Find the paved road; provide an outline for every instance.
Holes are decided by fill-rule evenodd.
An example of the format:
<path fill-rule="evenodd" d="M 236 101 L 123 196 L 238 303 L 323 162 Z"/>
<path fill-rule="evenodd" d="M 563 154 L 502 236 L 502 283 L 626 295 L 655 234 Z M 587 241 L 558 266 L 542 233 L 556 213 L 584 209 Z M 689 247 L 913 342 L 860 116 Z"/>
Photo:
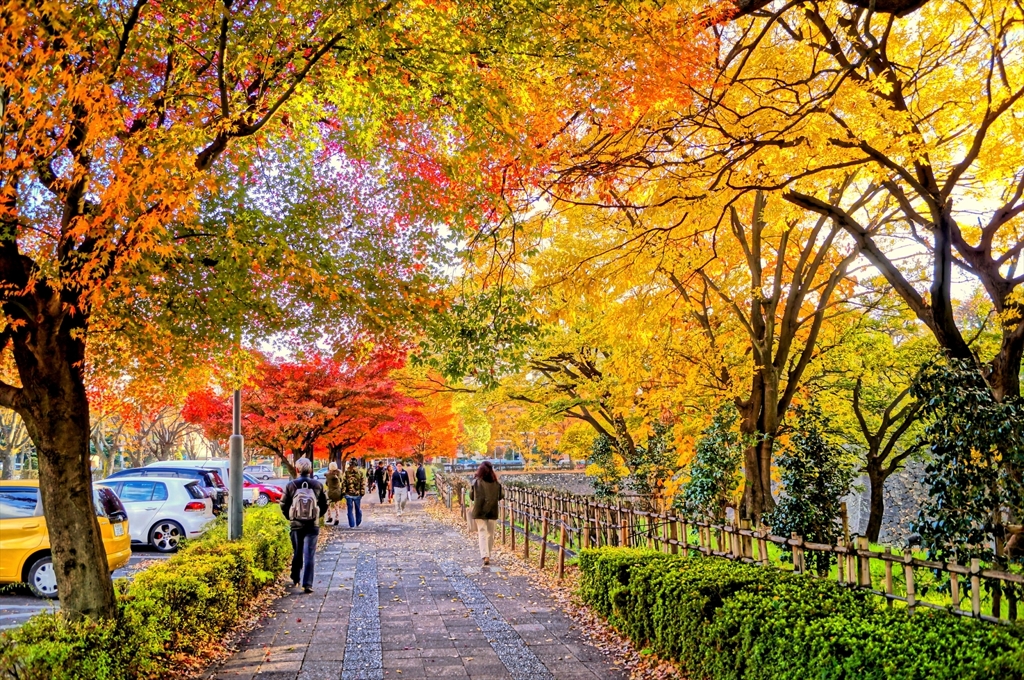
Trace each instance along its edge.
<path fill-rule="evenodd" d="M 4 594 L 0 596 L 0 629 L 10 628 L 19 625 L 35 614 L 44 611 L 51 611 L 59 608 L 59 603 L 55 600 L 47 600 L 33 597 L 27 587 L 17 587 L 9 591 L 5 589 Z M 128 565 L 114 572 L 114 578 L 128 577 L 135 571 L 143 567 L 151 560 L 165 560 L 171 555 L 160 553 L 149 547 L 133 546 L 133 553 Z"/>
<path fill-rule="evenodd" d="M 324 528 L 330 535 L 317 555 L 317 575 L 312 595 L 295 588 L 279 599 L 234 655 L 210 672 L 210 679 L 275 680 L 431 678 L 543 680 L 613 680 L 624 677 L 596 650 L 588 645 L 545 591 L 535 588 L 527 578 L 507 575 L 500 566 L 482 567 L 474 543 L 425 514 L 419 501 L 399 520 L 390 505 L 381 506 L 366 495 L 366 515 L 361 528 Z"/>

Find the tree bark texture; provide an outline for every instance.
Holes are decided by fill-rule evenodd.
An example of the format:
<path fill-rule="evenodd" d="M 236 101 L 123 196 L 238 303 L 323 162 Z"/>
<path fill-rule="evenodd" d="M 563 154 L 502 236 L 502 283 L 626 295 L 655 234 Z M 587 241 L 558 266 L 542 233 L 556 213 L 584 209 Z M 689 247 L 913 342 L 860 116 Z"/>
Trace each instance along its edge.
<path fill-rule="evenodd" d="M 94 508 L 90 463 L 90 429 L 89 406 L 84 383 L 85 338 L 86 324 L 83 316 L 70 314 L 57 293 L 41 282 L 33 292 L 21 296 L 17 305 L 7 302 L 5 311 L 16 318 L 28 318 L 28 322 L 14 329 L 11 335 L 14 357 L 23 387 L 5 395 L 22 418 L 38 453 L 40 488 L 62 609 L 72 617 L 109 618 L 116 613 L 115 599 L 103 542 Z"/>

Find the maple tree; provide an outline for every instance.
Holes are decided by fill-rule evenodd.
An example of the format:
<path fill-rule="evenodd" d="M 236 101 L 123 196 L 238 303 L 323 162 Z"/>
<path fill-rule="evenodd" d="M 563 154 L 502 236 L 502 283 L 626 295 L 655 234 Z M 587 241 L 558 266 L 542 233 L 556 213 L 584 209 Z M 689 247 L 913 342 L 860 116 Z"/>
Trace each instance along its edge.
<path fill-rule="evenodd" d="M 303 455 L 313 460 L 319 450 L 325 450 L 332 461 L 342 464 L 363 440 L 374 435 L 381 426 L 391 422 L 397 413 L 415 406 L 414 401 L 400 393 L 390 374 L 401 365 L 401 358 L 393 353 L 381 352 L 362 362 L 341 362 L 317 354 L 298 361 L 263 359 L 244 391 L 243 428 L 247 445 L 274 455 L 294 478 L 295 474 L 294 461 Z M 210 388 L 192 392 L 186 398 L 182 413 L 186 420 L 202 427 L 207 436 L 225 447 L 232 428 L 230 397 L 225 391 Z"/>

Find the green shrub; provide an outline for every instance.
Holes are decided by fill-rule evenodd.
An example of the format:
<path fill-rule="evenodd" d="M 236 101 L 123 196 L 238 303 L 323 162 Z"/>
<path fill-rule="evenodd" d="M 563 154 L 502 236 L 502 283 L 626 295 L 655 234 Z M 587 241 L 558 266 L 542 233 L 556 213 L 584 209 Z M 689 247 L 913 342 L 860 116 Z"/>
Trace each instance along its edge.
<path fill-rule="evenodd" d="M 195 654 L 237 622 L 245 604 L 285 568 L 291 553 L 287 522 L 276 506 L 246 510 L 243 541 L 228 542 L 226 524 L 223 519 L 197 540 L 188 542 L 176 555 L 139 573 L 132 582 L 117 581 L 118 616 L 111 622 L 71 622 L 59 614 L 39 614 L 19 628 L 0 634 L 0 679 L 109 680 L 171 674 L 170 661 L 174 655 Z"/>
<path fill-rule="evenodd" d="M 994 625 L 941 612 L 925 611 L 912 614 L 902 609 L 890 609 L 868 593 L 810 577 L 720 559 L 697 556 L 668 556 L 651 551 L 602 548 L 580 553 L 581 597 L 639 645 L 680 662 L 689 677 L 719 680 L 849 680 L 1004 679 L 1024 677 L 1024 630 L 1019 626 Z"/>

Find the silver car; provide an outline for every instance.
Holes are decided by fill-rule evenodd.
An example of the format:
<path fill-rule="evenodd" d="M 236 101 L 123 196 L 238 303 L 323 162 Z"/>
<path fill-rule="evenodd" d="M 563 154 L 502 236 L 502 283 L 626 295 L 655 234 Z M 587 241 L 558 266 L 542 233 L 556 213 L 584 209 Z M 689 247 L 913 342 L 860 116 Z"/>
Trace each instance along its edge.
<path fill-rule="evenodd" d="M 201 489 L 196 481 L 177 477 L 125 476 L 100 481 L 96 485 L 110 488 L 118 495 L 127 512 L 132 543 L 147 544 L 162 552 L 171 552 L 176 550 L 181 541 L 201 535 L 210 521 L 214 519 L 212 500 Z"/>

